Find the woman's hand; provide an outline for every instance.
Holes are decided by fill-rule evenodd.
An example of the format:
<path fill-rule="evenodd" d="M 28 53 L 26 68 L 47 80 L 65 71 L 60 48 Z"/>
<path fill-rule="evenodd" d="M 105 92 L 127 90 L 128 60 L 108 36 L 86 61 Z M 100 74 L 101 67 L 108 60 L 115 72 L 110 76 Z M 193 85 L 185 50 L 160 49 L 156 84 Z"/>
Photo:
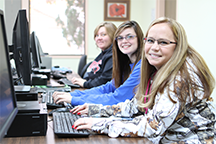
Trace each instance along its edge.
<path fill-rule="evenodd" d="M 70 111 L 71 112 L 74 114 L 77 113 L 79 115 L 88 114 L 88 112 L 89 108 L 87 103 L 84 104 L 80 106 L 77 106 Z"/>
<path fill-rule="evenodd" d="M 74 77 L 74 79 L 73 77 L 71 81 L 73 84 L 77 84 L 81 86 L 82 87 L 84 87 L 84 82 L 87 80 L 80 78 L 78 78 Z"/>
<path fill-rule="evenodd" d="M 95 124 L 99 122 L 103 121 L 108 118 L 82 118 L 78 119 L 77 121 L 75 121 L 73 126 L 71 127 L 73 128 L 77 129 L 75 130 L 86 129 L 91 130 L 91 127 Z"/>
<path fill-rule="evenodd" d="M 73 126 L 71 127 L 73 128 L 77 129 L 75 130 L 86 129 L 91 130 L 91 128 L 93 124 L 93 118 L 81 118 L 75 121 Z"/>
<path fill-rule="evenodd" d="M 56 104 L 65 102 L 70 103 L 71 103 L 72 95 L 71 97 L 70 93 L 63 92 L 59 92 L 55 91 L 52 96 L 54 100 L 54 101 Z"/>

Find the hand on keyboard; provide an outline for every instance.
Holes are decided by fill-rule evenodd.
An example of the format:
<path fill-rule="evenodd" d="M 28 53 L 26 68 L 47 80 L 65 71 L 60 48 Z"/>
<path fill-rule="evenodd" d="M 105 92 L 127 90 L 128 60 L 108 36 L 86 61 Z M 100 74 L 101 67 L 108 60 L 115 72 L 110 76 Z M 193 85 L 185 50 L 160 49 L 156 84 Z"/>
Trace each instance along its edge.
<path fill-rule="evenodd" d="M 81 117 L 80 116 L 73 114 L 72 114 L 69 112 L 54 112 L 53 115 L 53 119 L 54 133 L 59 137 L 85 137 L 89 136 L 90 133 L 86 130 L 77 130 L 73 128 L 72 127 L 72 126 L 77 119 Z"/>
<path fill-rule="evenodd" d="M 71 127 L 77 130 L 86 129 L 91 130 L 91 128 L 93 124 L 93 119 L 96 119 L 94 118 L 79 118 L 79 119 L 75 121 L 73 126 Z"/>
<path fill-rule="evenodd" d="M 74 107 L 71 111 L 73 114 L 77 113 L 79 115 L 88 114 L 88 109 L 89 111 L 88 104 L 86 103 L 84 104 L 83 105 Z"/>
<path fill-rule="evenodd" d="M 108 118 L 87 118 L 83 117 L 85 118 L 80 118 L 73 123 L 75 124 L 71 127 L 77 130 L 79 130 L 86 129 L 91 130 L 92 125 L 94 125 L 94 124 L 102 122 L 102 123 L 106 121 L 107 120 L 111 120 L 112 122 L 112 119 Z"/>
<path fill-rule="evenodd" d="M 53 91 L 47 91 L 47 92 L 42 94 L 41 97 L 42 95 L 42 103 L 46 103 L 48 109 L 52 109 L 64 107 L 63 103 L 60 103 L 56 104 L 53 99 L 52 94 L 55 92 Z"/>
<path fill-rule="evenodd" d="M 79 86 L 84 87 L 84 83 L 86 80 L 81 78 L 77 78 L 75 77 L 73 78 L 72 78 L 71 82 L 74 84 L 81 85 Z"/>
<path fill-rule="evenodd" d="M 72 95 L 71 97 L 70 93 L 64 92 L 59 92 L 55 91 L 52 96 L 54 100 L 54 102 L 58 104 L 58 103 L 62 103 L 66 102 L 67 103 L 71 103 Z"/>

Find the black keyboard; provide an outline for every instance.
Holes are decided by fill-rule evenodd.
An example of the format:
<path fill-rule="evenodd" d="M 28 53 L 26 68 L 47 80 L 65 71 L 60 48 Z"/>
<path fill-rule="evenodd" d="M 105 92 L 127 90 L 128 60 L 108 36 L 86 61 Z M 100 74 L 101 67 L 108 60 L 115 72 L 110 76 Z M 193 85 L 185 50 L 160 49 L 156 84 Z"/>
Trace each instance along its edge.
<path fill-rule="evenodd" d="M 66 78 L 62 78 L 57 81 L 58 83 L 67 85 L 71 87 L 78 88 L 80 88 L 80 85 L 74 84 L 72 82 Z"/>
<path fill-rule="evenodd" d="M 72 126 L 77 119 L 81 117 L 80 116 L 75 114 L 73 114 L 69 112 L 54 112 L 53 115 L 53 121 L 54 133 L 59 137 L 88 137 L 90 133 L 86 130 L 77 130 L 73 128 L 72 127 Z"/>
<path fill-rule="evenodd" d="M 60 87 L 62 88 L 54 87 L 43 87 L 38 86 L 31 88 L 32 93 L 33 92 L 42 93 L 46 93 L 48 91 L 58 91 L 67 92 L 71 92 L 71 87 L 67 86 L 69 87 Z"/>
<path fill-rule="evenodd" d="M 58 108 L 65 107 L 64 104 L 56 104 L 53 99 L 52 94 L 55 92 L 53 91 L 47 91 L 47 92 L 42 94 L 42 103 L 46 103 L 47 107 L 47 109 L 53 109 Z"/>

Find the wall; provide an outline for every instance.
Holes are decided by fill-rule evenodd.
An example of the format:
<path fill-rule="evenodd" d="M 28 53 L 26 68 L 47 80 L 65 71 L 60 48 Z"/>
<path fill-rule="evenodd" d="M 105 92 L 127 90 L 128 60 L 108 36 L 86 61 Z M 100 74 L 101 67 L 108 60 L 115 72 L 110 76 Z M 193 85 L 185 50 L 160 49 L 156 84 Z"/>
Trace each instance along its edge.
<path fill-rule="evenodd" d="M 186 32 L 188 37 L 188 40 L 191 46 L 195 48 L 203 57 L 210 69 L 215 79 L 216 77 L 216 65 L 215 67 L 216 58 L 215 53 L 216 55 L 216 46 L 215 42 L 216 38 L 215 36 L 216 32 L 216 21 L 215 17 L 216 9 L 216 1 L 214 0 L 207 0 L 209 1 L 203 0 L 178 0 L 177 5 L 177 21 L 179 21 L 185 29 Z M 216 102 L 216 90 L 214 90 L 212 95 Z"/>
<path fill-rule="evenodd" d="M 86 28 L 87 32 L 86 39 L 87 47 L 88 61 L 90 61 L 94 59 L 100 52 L 100 49 L 96 47 L 95 42 L 93 36 L 95 27 L 100 23 L 104 21 L 104 0 L 86 0 L 86 5 L 87 13 L 86 11 L 87 16 L 86 23 L 87 21 L 87 26 Z M 144 32 L 146 31 L 148 26 L 153 19 L 155 18 L 154 16 L 155 12 L 156 0 L 131 0 L 131 11 L 130 16 L 131 20 L 134 20 L 138 22 Z M 113 22 L 117 27 L 123 22 Z"/>
<path fill-rule="evenodd" d="M 4 5 L 4 1 L 1 0 L 0 3 L 0 9 L 4 11 L 5 10 L 5 6 L 4 7 L 5 3 Z"/>

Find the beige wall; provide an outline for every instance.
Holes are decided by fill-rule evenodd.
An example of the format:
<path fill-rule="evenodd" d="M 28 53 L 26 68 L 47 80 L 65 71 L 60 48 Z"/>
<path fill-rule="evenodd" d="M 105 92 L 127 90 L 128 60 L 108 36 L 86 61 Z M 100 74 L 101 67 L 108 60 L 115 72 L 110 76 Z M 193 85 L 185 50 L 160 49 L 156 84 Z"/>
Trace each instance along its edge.
<path fill-rule="evenodd" d="M 97 48 L 93 37 L 95 27 L 100 23 L 104 21 L 104 0 L 86 0 L 86 18 L 87 16 L 86 23 L 86 47 L 87 49 L 88 61 L 92 61 L 100 52 L 100 49 Z M 131 0 L 131 9 L 130 16 L 131 20 L 134 20 L 138 22 L 144 33 L 151 21 L 155 18 L 155 14 L 156 0 Z M 77 71 L 77 70 L 79 59 L 71 59 L 65 58 L 67 59 L 61 59 L 53 58 L 53 65 L 58 65 L 63 66 L 70 67 L 74 70 Z M 117 27 L 123 22 L 113 22 Z"/>
<path fill-rule="evenodd" d="M 2 0 L 0 0 L 0 9 L 4 11 L 5 7 L 4 5 L 4 1 Z"/>
<path fill-rule="evenodd" d="M 93 59 L 100 51 L 100 50 L 96 48 L 95 42 L 93 38 L 93 35 L 95 27 L 100 23 L 104 21 L 104 0 L 86 0 L 87 2 L 87 41 L 88 57 L 89 59 Z M 156 4 L 155 0 L 131 0 L 131 11 L 130 16 L 131 20 L 134 20 L 138 22 L 144 32 L 147 28 L 149 24 L 152 20 L 153 19 L 152 16 L 154 13 Z M 117 27 L 123 22 L 113 22 Z M 97 4 L 97 5 L 94 4 L 98 3 Z"/>
<path fill-rule="evenodd" d="M 216 42 L 215 44 L 216 38 L 215 36 L 216 32 L 216 21 L 215 17 L 216 11 L 216 1 L 214 0 L 178 0 L 177 5 L 177 21 L 179 21 L 183 26 L 184 27 L 187 34 L 189 43 L 193 47 L 202 55 L 210 69 L 214 77 L 216 78 L 216 55 L 215 57 L 216 51 Z M 216 102 L 216 90 L 214 90 L 212 95 Z"/>

